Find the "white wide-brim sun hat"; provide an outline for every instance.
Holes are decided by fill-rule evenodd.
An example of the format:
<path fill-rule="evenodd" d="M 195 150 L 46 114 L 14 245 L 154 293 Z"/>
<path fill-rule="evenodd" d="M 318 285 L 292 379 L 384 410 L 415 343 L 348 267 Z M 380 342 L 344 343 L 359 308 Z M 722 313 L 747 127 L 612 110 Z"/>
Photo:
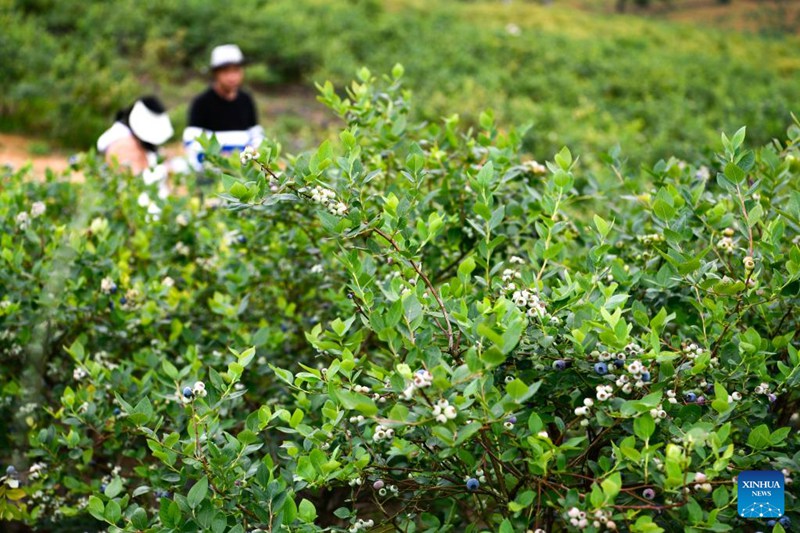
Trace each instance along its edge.
<path fill-rule="evenodd" d="M 130 112 L 128 120 L 131 131 L 141 140 L 147 143 L 155 145 L 160 145 L 167 141 L 174 134 L 174 130 L 169 117 L 166 112 L 156 113 L 145 105 L 140 99 L 134 105 Z"/>
<path fill-rule="evenodd" d="M 212 70 L 229 65 L 242 65 L 244 62 L 244 57 L 240 48 L 234 44 L 219 45 L 213 49 L 211 54 L 210 67 Z"/>

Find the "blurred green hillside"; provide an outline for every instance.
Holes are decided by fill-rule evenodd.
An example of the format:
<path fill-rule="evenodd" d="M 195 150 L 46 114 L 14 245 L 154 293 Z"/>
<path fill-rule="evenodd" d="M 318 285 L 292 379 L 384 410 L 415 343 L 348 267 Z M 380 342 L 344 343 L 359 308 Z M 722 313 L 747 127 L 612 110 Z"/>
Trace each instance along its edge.
<path fill-rule="evenodd" d="M 279 97 L 280 88 L 306 86 L 329 78 L 341 87 L 362 65 L 382 73 L 398 62 L 406 66 L 407 86 L 414 91 L 423 117 L 436 120 L 456 112 L 473 123 L 482 109 L 492 108 L 500 125 L 532 124 L 524 144 L 536 157 L 545 158 L 566 144 L 579 154 L 600 154 L 619 144 L 635 164 L 672 154 L 687 158 L 703 156 L 722 130 L 731 131 L 746 123 L 750 141 L 761 144 L 785 131 L 792 111 L 800 111 L 800 60 L 797 37 L 767 38 L 726 30 L 620 15 L 591 13 L 566 7 L 525 3 L 394 0 L 289 0 L 222 2 L 190 0 L 92 2 L 72 0 L 0 0 L 0 113 L 0 129 L 43 134 L 74 148 L 87 148 L 111 120 L 115 111 L 141 93 L 152 92 L 165 96 L 177 127 L 182 127 L 187 100 L 206 83 L 204 68 L 211 47 L 226 42 L 237 42 L 252 61 L 248 74 L 251 87 L 262 94 L 261 103 Z M 274 135 L 324 136 L 323 121 L 316 116 L 313 96 L 293 100 L 291 117 L 263 124 Z"/>

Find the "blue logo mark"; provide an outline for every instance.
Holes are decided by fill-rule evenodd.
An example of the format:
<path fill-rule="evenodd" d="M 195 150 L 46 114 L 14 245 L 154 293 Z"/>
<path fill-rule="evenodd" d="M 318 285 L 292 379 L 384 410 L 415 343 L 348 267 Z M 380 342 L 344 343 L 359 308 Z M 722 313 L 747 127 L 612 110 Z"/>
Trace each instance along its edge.
<path fill-rule="evenodd" d="M 783 516 L 785 504 L 784 489 L 784 475 L 778 471 L 742 471 L 738 477 L 738 512 L 741 517 L 754 518 L 770 517 L 775 518 Z"/>

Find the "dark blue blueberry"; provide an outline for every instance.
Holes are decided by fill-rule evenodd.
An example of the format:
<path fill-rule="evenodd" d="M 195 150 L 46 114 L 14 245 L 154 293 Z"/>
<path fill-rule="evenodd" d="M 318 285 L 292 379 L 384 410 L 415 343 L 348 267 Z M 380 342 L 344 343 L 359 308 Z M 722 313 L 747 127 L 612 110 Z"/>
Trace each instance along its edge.
<path fill-rule="evenodd" d="M 776 525 L 776 520 L 771 520 L 767 521 L 767 527 L 772 527 Z"/>
<path fill-rule="evenodd" d="M 281 324 L 280 329 L 283 333 L 284 332 L 288 331 L 288 326 L 284 324 Z"/>
<path fill-rule="evenodd" d="M 602 362 L 599 362 L 594 365 L 594 369 L 596 373 L 600 375 L 604 375 L 608 373 L 608 368 L 606 363 Z"/>
<path fill-rule="evenodd" d="M 244 244 L 247 242 L 247 238 L 243 235 L 239 235 L 237 240 L 240 244 Z"/>
<path fill-rule="evenodd" d="M 651 375 L 649 371 L 646 371 L 642 373 L 641 380 L 644 382 L 650 382 L 651 378 Z"/>
<path fill-rule="evenodd" d="M 119 415 L 121 412 L 120 408 L 116 408 L 113 410 L 113 414 L 115 415 Z"/>
<path fill-rule="evenodd" d="M 614 362 L 615 367 L 618 368 L 618 369 L 623 367 L 625 363 L 626 362 L 622 359 L 616 359 Z"/>
<path fill-rule="evenodd" d="M 790 517 L 786 516 L 782 516 L 778 521 L 784 528 L 788 528 L 790 526 L 791 522 L 791 521 Z"/>
<path fill-rule="evenodd" d="M 109 301 L 108 304 L 108 306 L 110 310 L 114 310 L 115 305 L 113 301 Z"/>
<path fill-rule="evenodd" d="M 127 298 L 124 296 L 120 298 L 120 303 L 121 305 L 125 305 L 127 302 Z"/>
<path fill-rule="evenodd" d="M 100 491 L 104 493 L 107 487 L 107 485 L 106 483 L 102 483 L 100 487 Z"/>
<path fill-rule="evenodd" d="M 6 470 L 6 474 L 9 476 L 12 476 L 16 474 L 17 472 L 16 468 L 12 465 L 9 465 Z"/>
<path fill-rule="evenodd" d="M 512 416 L 508 418 L 508 421 L 513 424 L 516 424 L 517 422 L 517 418 L 516 416 Z"/>
<path fill-rule="evenodd" d="M 690 392 L 686 393 L 685 393 L 684 397 L 686 401 L 690 403 L 694 403 L 697 399 L 697 397 L 695 393 Z"/>
<path fill-rule="evenodd" d="M 118 290 L 119 289 L 115 286 L 114 285 L 111 289 L 111 294 L 115 294 Z"/>
<path fill-rule="evenodd" d="M 480 485 L 479 481 L 475 478 L 471 478 L 466 481 L 466 486 L 469 491 L 477 491 Z"/>
<path fill-rule="evenodd" d="M 553 367 L 555 370 L 562 371 L 566 368 L 566 362 L 563 360 L 557 360 L 553 362 Z"/>
<path fill-rule="evenodd" d="M 183 393 L 184 397 L 188 398 L 192 398 L 193 396 L 193 392 L 191 388 L 187 386 L 183 389 Z"/>

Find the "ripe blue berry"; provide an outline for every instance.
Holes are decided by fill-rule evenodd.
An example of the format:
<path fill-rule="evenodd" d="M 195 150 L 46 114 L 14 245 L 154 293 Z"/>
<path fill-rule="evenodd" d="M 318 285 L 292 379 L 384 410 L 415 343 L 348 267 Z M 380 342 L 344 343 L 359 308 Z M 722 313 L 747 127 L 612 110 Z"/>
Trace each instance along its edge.
<path fill-rule="evenodd" d="M 100 491 L 104 493 L 107 487 L 107 485 L 106 483 L 102 483 L 100 487 Z"/>
<path fill-rule="evenodd" d="M 685 400 L 690 403 L 694 403 L 697 399 L 696 394 L 691 392 L 689 392 L 684 395 Z"/>
<path fill-rule="evenodd" d="M 127 298 L 124 296 L 120 298 L 120 303 L 121 305 L 125 305 L 127 302 Z"/>
<path fill-rule="evenodd" d="M 9 476 L 12 476 L 16 474 L 17 472 L 16 468 L 12 465 L 9 465 L 6 470 L 6 474 Z"/>
<path fill-rule="evenodd" d="M 466 485 L 467 489 L 471 491 L 476 491 L 479 487 L 480 483 L 479 482 L 476 478 L 471 478 L 467 480 Z"/>
<path fill-rule="evenodd" d="M 649 382 L 651 379 L 651 375 L 649 371 L 644 371 L 641 376 L 641 380 L 644 382 Z"/>
<path fill-rule="evenodd" d="M 191 388 L 187 386 L 183 389 L 183 393 L 184 397 L 188 398 L 192 398 L 193 396 L 193 392 Z"/>
<path fill-rule="evenodd" d="M 594 365 L 594 369 L 596 373 L 600 375 L 604 375 L 608 373 L 608 368 L 606 363 L 602 362 L 599 362 Z"/>
<path fill-rule="evenodd" d="M 508 418 L 508 421 L 512 423 L 512 424 L 516 424 L 517 422 L 517 418 L 516 416 L 512 416 Z"/>
<path fill-rule="evenodd" d="M 247 238 L 243 235 L 240 235 L 238 238 L 238 242 L 241 244 L 245 244 L 247 242 Z"/>
<path fill-rule="evenodd" d="M 786 516 L 782 516 L 778 521 L 784 528 L 788 528 L 790 526 L 791 522 L 791 521 L 790 517 Z"/>
<path fill-rule="evenodd" d="M 553 367 L 555 370 L 562 371 L 566 368 L 566 362 L 563 360 L 557 360 L 553 363 Z"/>
<path fill-rule="evenodd" d="M 767 527 L 772 527 L 776 525 L 776 520 L 771 520 L 767 521 Z"/>
<path fill-rule="evenodd" d="M 615 367 L 617 368 L 621 368 L 623 367 L 625 362 L 624 361 L 623 359 L 616 359 L 614 362 Z"/>
<path fill-rule="evenodd" d="M 119 415 L 121 412 L 120 408 L 116 408 L 113 410 L 113 414 L 115 415 Z"/>
<path fill-rule="evenodd" d="M 651 488 L 645 488 L 643 492 L 643 497 L 649 500 L 652 500 L 655 496 L 655 491 Z"/>

